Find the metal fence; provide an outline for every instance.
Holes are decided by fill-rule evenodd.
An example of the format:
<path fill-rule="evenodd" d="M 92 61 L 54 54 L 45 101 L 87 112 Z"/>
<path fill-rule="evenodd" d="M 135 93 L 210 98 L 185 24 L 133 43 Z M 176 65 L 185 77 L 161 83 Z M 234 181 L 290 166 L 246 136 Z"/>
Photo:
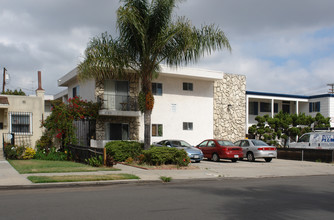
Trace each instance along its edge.
<path fill-rule="evenodd" d="M 280 159 L 298 160 L 305 161 L 327 162 L 329 163 L 334 162 L 334 150 L 314 149 L 308 149 L 288 148 L 277 148 L 277 158 Z"/>
<path fill-rule="evenodd" d="M 91 139 L 95 139 L 96 135 L 96 121 L 94 120 L 87 120 L 83 119 L 85 120 L 81 120 L 75 121 L 73 123 L 75 128 L 75 134 L 78 141 L 77 145 L 88 147 L 90 146 L 90 141 Z"/>
<path fill-rule="evenodd" d="M 31 136 L 27 135 L 21 135 L 13 133 L 3 133 L 3 145 L 8 144 L 20 146 L 31 146 Z"/>
<path fill-rule="evenodd" d="M 87 147 L 75 145 L 69 145 L 69 150 L 72 156 L 72 159 L 76 161 L 76 162 L 85 163 L 86 163 L 86 159 L 88 159 L 92 157 L 101 156 L 103 157 L 104 155 L 104 150 L 103 148 L 99 148 Z"/>
<path fill-rule="evenodd" d="M 127 95 L 118 95 L 104 94 L 103 96 L 103 100 L 99 100 L 103 103 L 102 108 L 103 109 L 111 110 L 126 111 L 138 111 L 138 97 L 135 96 L 135 97 Z"/>

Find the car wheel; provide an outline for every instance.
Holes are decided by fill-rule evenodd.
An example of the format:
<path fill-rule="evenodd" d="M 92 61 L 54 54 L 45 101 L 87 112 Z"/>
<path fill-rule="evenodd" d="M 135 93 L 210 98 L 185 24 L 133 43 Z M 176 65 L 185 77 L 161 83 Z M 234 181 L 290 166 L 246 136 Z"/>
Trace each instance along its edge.
<path fill-rule="evenodd" d="M 267 162 L 271 162 L 272 160 L 272 158 L 265 158 L 266 163 Z"/>
<path fill-rule="evenodd" d="M 212 156 L 212 159 L 214 162 L 218 162 L 220 159 L 218 155 L 219 154 L 214 153 Z"/>
<path fill-rule="evenodd" d="M 250 153 L 247 153 L 247 157 L 248 161 L 254 162 L 255 160 L 254 156 L 252 152 L 248 152 Z"/>
<path fill-rule="evenodd" d="M 236 159 L 231 159 L 232 162 L 236 162 L 238 160 Z"/>

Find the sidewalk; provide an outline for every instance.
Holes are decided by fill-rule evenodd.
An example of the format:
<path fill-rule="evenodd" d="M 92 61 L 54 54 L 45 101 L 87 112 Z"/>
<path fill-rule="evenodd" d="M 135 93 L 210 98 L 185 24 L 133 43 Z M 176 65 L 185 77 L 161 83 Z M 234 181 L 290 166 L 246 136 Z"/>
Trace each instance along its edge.
<path fill-rule="evenodd" d="M 255 162 L 239 161 L 236 164 L 229 161 L 214 162 L 208 161 L 203 161 L 200 163 L 193 163 L 190 165 L 191 169 L 173 170 L 149 170 L 118 164 L 113 167 L 120 169 L 120 171 L 79 172 L 75 173 L 54 173 L 32 174 L 19 174 L 3 157 L 0 153 L 0 189 L 15 188 L 34 188 L 62 186 L 65 187 L 83 185 L 102 185 L 113 184 L 136 183 L 161 182 L 160 177 L 163 176 L 170 177 L 174 180 L 189 180 L 235 178 L 259 178 L 272 177 L 295 176 L 324 175 L 334 175 L 334 164 L 299 161 L 284 160 L 276 159 L 269 163 L 259 160 Z M 126 180 L 108 181 L 86 182 L 62 183 L 57 183 L 35 184 L 30 182 L 26 177 L 41 175 L 39 176 L 73 175 L 116 174 L 119 173 L 126 173 L 135 175 L 139 177 L 139 180 Z"/>

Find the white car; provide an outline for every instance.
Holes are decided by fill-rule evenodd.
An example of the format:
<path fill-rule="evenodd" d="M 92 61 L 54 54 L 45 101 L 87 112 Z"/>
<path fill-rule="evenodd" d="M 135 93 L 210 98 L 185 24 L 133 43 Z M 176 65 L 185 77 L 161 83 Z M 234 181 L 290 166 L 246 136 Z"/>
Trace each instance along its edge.
<path fill-rule="evenodd" d="M 260 158 L 264 158 L 266 162 L 270 162 L 272 159 L 277 157 L 277 151 L 276 147 L 272 146 L 270 146 L 264 142 L 260 140 L 252 139 L 245 139 L 235 142 L 235 145 L 239 146 L 242 148 L 243 152 L 243 157 L 248 159 L 248 161 L 255 161 L 255 159 Z"/>

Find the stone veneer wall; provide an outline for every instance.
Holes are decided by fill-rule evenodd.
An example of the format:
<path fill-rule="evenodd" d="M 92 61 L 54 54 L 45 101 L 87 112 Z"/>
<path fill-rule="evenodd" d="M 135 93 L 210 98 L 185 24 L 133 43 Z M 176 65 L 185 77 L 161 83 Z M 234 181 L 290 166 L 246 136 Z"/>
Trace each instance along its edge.
<path fill-rule="evenodd" d="M 229 74 L 224 74 L 223 79 L 215 82 L 214 87 L 214 138 L 223 139 L 229 140 L 233 142 L 245 137 L 246 113 L 246 77 L 241 75 Z"/>
<path fill-rule="evenodd" d="M 129 134 L 130 140 L 139 140 L 139 129 L 140 125 L 139 118 L 137 117 L 124 117 L 116 116 L 118 117 L 112 116 L 100 116 L 96 122 L 96 140 L 104 140 L 105 138 L 105 123 L 122 123 L 129 124 Z M 126 79 L 129 83 L 129 94 L 130 98 L 136 99 L 139 93 L 139 78 L 133 74 L 125 76 L 123 80 Z M 95 92 L 96 97 L 99 98 L 96 100 L 103 100 L 104 90 L 104 82 L 102 81 L 96 81 Z M 117 80 L 121 80 L 123 79 L 114 79 Z"/>

